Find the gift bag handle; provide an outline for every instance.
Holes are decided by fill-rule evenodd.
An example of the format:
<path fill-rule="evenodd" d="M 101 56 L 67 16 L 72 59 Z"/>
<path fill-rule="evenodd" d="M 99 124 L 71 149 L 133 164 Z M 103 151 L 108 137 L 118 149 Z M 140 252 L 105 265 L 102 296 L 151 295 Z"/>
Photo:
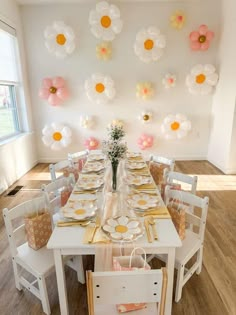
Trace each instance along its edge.
<path fill-rule="evenodd" d="M 137 249 L 141 249 L 143 251 L 144 257 L 144 262 L 143 269 L 145 267 L 146 261 L 146 254 L 145 250 L 141 247 L 135 247 L 132 251 L 130 255 L 129 266 L 130 269 L 131 267 L 132 261 L 133 255 L 134 257 L 135 252 Z"/>

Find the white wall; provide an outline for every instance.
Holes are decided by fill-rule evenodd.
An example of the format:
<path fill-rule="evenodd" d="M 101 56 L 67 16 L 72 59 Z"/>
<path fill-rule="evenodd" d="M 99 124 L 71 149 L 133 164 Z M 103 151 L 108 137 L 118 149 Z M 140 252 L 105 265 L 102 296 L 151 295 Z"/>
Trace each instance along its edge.
<path fill-rule="evenodd" d="M 30 88 L 37 139 L 38 157 L 40 161 L 55 161 L 66 157 L 67 153 L 83 149 L 84 139 L 89 136 L 95 136 L 101 140 L 106 136 L 106 126 L 114 118 L 122 119 L 125 123 L 125 127 L 127 134 L 126 139 L 131 149 L 138 150 L 136 142 L 142 131 L 155 136 L 155 146 L 144 153 L 156 153 L 181 159 L 205 159 L 207 155 L 209 137 L 211 125 L 211 113 L 212 95 L 204 96 L 194 96 L 189 93 L 185 85 L 185 78 L 192 66 L 198 63 L 212 63 L 218 68 L 216 56 L 217 52 L 221 25 L 220 20 L 220 8 L 219 3 L 213 0 L 187 3 L 162 2 L 134 3 L 118 3 L 124 23 L 123 30 L 113 42 L 113 59 L 106 63 L 96 60 L 95 47 L 99 41 L 93 37 L 89 29 L 88 18 L 90 10 L 94 8 L 94 3 L 88 3 L 61 5 L 23 6 L 21 8 L 29 70 Z M 46 26 L 56 20 L 63 20 L 72 26 L 76 33 L 76 52 L 64 61 L 57 60 L 48 53 L 44 45 L 43 33 Z M 164 56 L 157 62 L 147 65 L 143 63 L 134 55 L 133 46 L 136 34 L 142 27 L 147 27 L 155 24 L 167 38 L 167 45 Z M 114 101 L 106 105 L 95 105 L 88 100 L 84 90 L 84 82 L 92 73 L 101 72 L 109 75 L 115 80 L 117 95 Z M 46 101 L 39 100 L 38 93 L 43 77 L 59 76 L 65 77 L 71 90 L 71 98 L 59 107 L 50 107 Z M 70 146 L 59 152 L 52 151 L 41 143 L 41 131 L 45 124 L 49 124 L 54 121 L 63 123 L 71 127 L 73 134 L 73 142 Z M 165 141 L 159 132 L 162 121 L 168 113 L 185 113 L 192 122 L 192 131 L 188 136 L 180 141 Z M 215 31 L 215 37 L 210 48 L 207 52 L 192 52 L 189 47 L 188 34 L 202 24 L 207 24 L 211 30 Z M 142 102 L 135 97 L 135 86 L 138 81 L 153 81 L 156 88 L 156 95 L 152 101 Z M 177 9 L 181 9 L 186 12 L 187 18 L 186 26 L 181 32 L 171 28 L 169 24 L 169 17 Z M 92 114 L 96 119 L 97 123 L 93 130 L 82 130 L 79 125 L 79 114 Z M 163 76 L 169 71 L 176 73 L 178 78 L 177 87 L 169 91 L 165 90 L 161 82 Z M 144 109 L 153 110 L 154 118 L 151 124 L 143 126 L 137 118 Z M 214 14 L 211 13 L 214 5 Z"/>
<path fill-rule="evenodd" d="M 222 3 L 222 20 L 223 20 L 221 33 L 219 55 L 220 67 L 219 72 L 220 78 L 213 101 L 212 114 L 212 131 L 209 144 L 208 159 L 214 164 L 227 174 L 231 173 L 236 173 L 236 151 L 235 147 L 236 131 L 235 106 L 236 92 L 235 88 L 236 66 L 236 61 L 235 57 L 236 51 L 236 45 L 230 34 L 235 33 L 236 27 L 235 12 L 236 8 L 236 4 L 234 0 L 224 0 Z"/>
<path fill-rule="evenodd" d="M 22 28 L 19 11 L 18 7 L 13 0 L 0 0 L 0 17 L 1 19 L 15 28 L 17 32 L 19 47 L 19 51 L 22 64 L 22 84 L 20 87 L 20 99 L 21 97 L 20 115 L 28 118 L 26 122 L 24 118 L 22 129 L 25 133 L 9 141 L 0 144 L 0 193 L 6 189 L 35 165 L 37 161 L 36 149 L 34 145 L 35 141 L 34 135 L 32 132 L 32 126 L 31 107 L 29 97 L 27 82 L 26 67 L 22 34 Z"/>

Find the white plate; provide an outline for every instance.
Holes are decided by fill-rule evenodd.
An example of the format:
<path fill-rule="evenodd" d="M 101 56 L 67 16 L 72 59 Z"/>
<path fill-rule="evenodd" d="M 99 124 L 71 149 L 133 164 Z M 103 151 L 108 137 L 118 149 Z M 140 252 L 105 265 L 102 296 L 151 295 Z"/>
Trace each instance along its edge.
<path fill-rule="evenodd" d="M 75 202 L 75 203 L 66 206 L 62 208 L 62 214 L 65 218 L 69 218 L 77 220 L 82 220 L 93 217 L 98 209 L 97 206 L 92 203 L 79 202 Z"/>
<path fill-rule="evenodd" d="M 115 242 L 120 241 L 124 241 L 128 242 L 136 240 L 139 237 L 143 235 L 143 232 L 142 223 L 138 220 L 134 218 L 131 218 L 127 216 L 118 216 L 120 217 L 115 217 L 106 219 L 105 223 L 102 227 L 102 228 L 104 232 L 108 237 L 110 239 Z"/>
<path fill-rule="evenodd" d="M 146 194 L 141 193 L 139 194 L 135 194 L 128 197 L 127 202 L 130 207 L 139 209 L 146 210 L 149 208 L 152 208 L 157 206 L 160 200 L 157 196 L 154 196 Z"/>
<path fill-rule="evenodd" d="M 128 164 L 128 168 L 131 169 L 141 169 L 147 166 L 145 163 L 141 162 L 129 162 Z"/>
<path fill-rule="evenodd" d="M 101 179 L 97 179 L 93 180 L 89 179 L 81 179 L 80 181 L 80 178 L 77 184 L 77 187 L 80 189 L 85 189 L 85 190 L 98 188 L 105 182 Z"/>
<path fill-rule="evenodd" d="M 141 153 L 137 152 L 127 152 L 127 156 L 128 158 L 141 157 Z"/>
<path fill-rule="evenodd" d="M 104 160 L 105 159 L 105 155 L 101 154 L 92 154 L 90 155 L 89 155 L 87 160 L 91 161 L 95 161 Z"/>
<path fill-rule="evenodd" d="M 103 169 L 104 169 L 104 164 L 97 162 L 93 162 L 95 163 L 86 163 L 86 164 L 83 168 L 82 172 L 86 172 L 99 171 Z"/>
<path fill-rule="evenodd" d="M 128 175 L 127 177 L 127 181 L 128 185 L 130 185 L 139 186 L 143 184 L 147 184 L 152 182 L 152 179 L 151 178 L 146 176 L 147 177 L 141 176 L 136 176 Z"/>

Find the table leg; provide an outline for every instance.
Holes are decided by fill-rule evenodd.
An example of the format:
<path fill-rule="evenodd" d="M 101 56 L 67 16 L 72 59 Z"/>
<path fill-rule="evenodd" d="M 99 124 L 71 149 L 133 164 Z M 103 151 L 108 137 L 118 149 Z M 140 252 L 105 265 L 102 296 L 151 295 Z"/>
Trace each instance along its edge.
<path fill-rule="evenodd" d="M 61 254 L 60 250 L 56 250 L 55 248 L 54 252 L 54 256 L 56 273 L 58 290 L 59 299 L 61 315 L 67 315 L 69 314 L 68 305 L 67 294 L 65 276 L 64 265 L 63 261 L 63 257 Z"/>
<path fill-rule="evenodd" d="M 174 274 L 175 256 L 175 248 L 170 248 L 168 252 L 166 265 L 168 277 L 167 293 L 166 298 L 165 311 L 165 315 L 171 315 L 172 305 L 173 288 Z"/>

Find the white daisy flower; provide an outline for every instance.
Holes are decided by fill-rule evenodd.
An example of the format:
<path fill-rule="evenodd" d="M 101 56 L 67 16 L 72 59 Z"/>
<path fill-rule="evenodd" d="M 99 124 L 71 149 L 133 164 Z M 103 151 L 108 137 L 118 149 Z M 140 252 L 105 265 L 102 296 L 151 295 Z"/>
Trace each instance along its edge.
<path fill-rule="evenodd" d="M 120 11 L 117 6 L 111 4 L 111 5 L 105 1 L 102 1 L 96 4 L 96 10 L 92 10 L 89 15 L 89 23 L 91 26 L 91 31 L 93 35 L 97 38 L 100 38 L 106 41 L 110 41 L 114 40 L 115 36 L 121 32 L 123 26 L 123 22 L 120 18 Z"/>
<path fill-rule="evenodd" d="M 157 196 L 153 196 L 146 194 L 133 194 L 135 195 L 131 195 L 127 200 L 127 203 L 133 208 L 146 209 L 155 207 L 159 202 L 159 200 Z"/>
<path fill-rule="evenodd" d="M 138 82 L 136 86 L 136 95 L 137 97 L 142 99 L 145 100 L 152 98 L 154 94 L 154 88 L 152 83 L 150 82 Z"/>
<path fill-rule="evenodd" d="M 75 48 L 75 41 L 74 43 L 75 36 L 74 32 L 71 27 L 67 25 L 62 21 L 55 21 L 52 26 L 47 26 L 44 32 L 45 41 L 45 45 L 50 53 L 55 55 L 58 58 L 65 58 L 65 57 L 73 52 Z"/>
<path fill-rule="evenodd" d="M 66 218 L 72 218 L 78 220 L 82 220 L 85 218 L 90 217 L 94 215 L 97 209 L 97 206 L 92 204 L 84 205 L 81 203 L 75 203 L 70 206 L 71 207 L 66 206 L 63 208 L 62 209 L 63 216 Z"/>
<path fill-rule="evenodd" d="M 112 126 L 123 127 L 124 127 L 124 122 L 122 120 L 118 119 L 114 119 L 111 121 L 112 122 L 108 124 L 108 128 L 111 128 Z"/>
<path fill-rule="evenodd" d="M 175 87 L 176 83 L 176 75 L 168 73 L 167 73 L 163 79 L 162 82 L 165 88 L 168 89 L 172 87 Z"/>
<path fill-rule="evenodd" d="M 139 31 L 136 37 L 136 41 L 134 45 L 134 49 L 135 53 L 143 62 L 148 63 L 152 61 L 156 61 L 161 57 L 163 53 L 163 49 L 166 45 L 166 41 L 165 36 L 161 34 L 159 29 L 155 27 L 152 26 L 147 29 L 143 29 Z"/>
<path fill-rule="evenodd" d="M 56 123 L 52 123 L 49 127 L 48 125 L 43 128 L 42 133 L 43 135 L 42 140 L 45 145 L 49 147 L 53 150 L 60 150 L 63 148 L 68 146 L 71 142 L 71 131 L 69 127 Z"/>
<path fill-rule="evenodd" d="M 138 176 L 128 175 L 126 181 L 127 179 L 127 184 L 130 185 L 139 186 L 143 184 L 151 183 L 152 181 L 152 179 L 146 176 L 145 177 L 143 176 Z"/>
<path fill-rule="evenodd" d="M 187 117 L 181 114 L 177 114 L 175 115 L 168 115 L 164 120 L 161 126 L 161 130 L 164 135 L 166 139 L 179 139 L 185 137 L 187 134 L 191 129 L 191 123 L 187 118 Z"/>
<path fill-rule="evenodd" d="M 195 94 L 199 94 L 204 95 L 209 94 L 212 92 L 213 88 L 217 83 L 218 79 L 218 74 L 214 71 L 216 71 L 215 67 L 213 65 L 209 64 L 201 65 L 203 64 L 197 64 L 191 69 L 191 73 L 186 77 L 186 84 L 188 88 L 190 93 Z"/>
<path fill-rule="evenodd" d="M 131 220 L 127 217 L 125 216 L 121 216 L 117 218 L 111 218 L 107 220 L 105 225 L 103 226 L 103 230 L 109 233 L 112 238 L 118 240 L 131 240 L 134 238 L 135 234 L 137 234 L 141 232 L 141 230 L 139 226 L 139 221 Z"/>
<path fill-rule="evenodd" d="M 143 121 L 141 122 L 145 124 L 150 122 L 152 119 L 152 112 L 150 111 L 143 111 L 139 117 L 139 120 Z"/>
<path fill-rule="evenodd" d="M 105 76 L 101 74 L 93 74 L 90 79 L 86 80 L 85 83 L 85 87 L 87 95 L 89 99 L 90 100 L 98 104 L 106 103 L 110 100 L 114 98 L 115 94 L 114 82 L 109 76 Z"/>
<path fill-rule="evenodd" d="M 90 115 L 86 115 L 84 116 L 80 116 L 80 126 L 85 129 L 88 129 L 92 127 L 94 122 L 93 117 L 89 116 Z"/>

